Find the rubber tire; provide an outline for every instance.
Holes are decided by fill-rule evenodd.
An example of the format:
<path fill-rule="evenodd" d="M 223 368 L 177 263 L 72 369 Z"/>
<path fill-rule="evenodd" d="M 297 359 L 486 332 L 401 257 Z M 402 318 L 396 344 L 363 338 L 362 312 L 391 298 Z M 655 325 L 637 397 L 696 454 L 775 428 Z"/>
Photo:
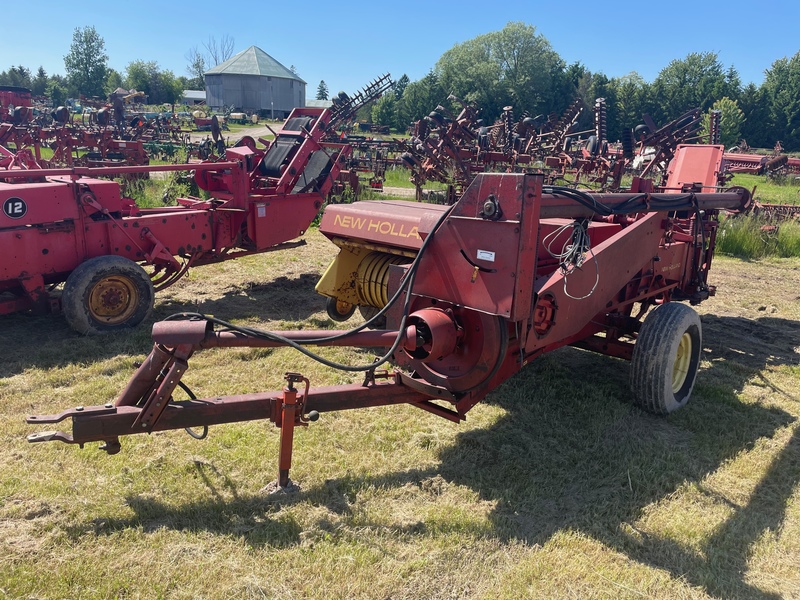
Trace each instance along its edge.
<path fill-rule="evenodd" d="M 94 335 L 112 332 L 137 326 L 150 314 L 153 308 L 155 292 L 150 278 L 141 266 L 124 257 L 109 255 L 92 258 L 79 265 L 67 278 L 61 298 L 62 310 L 69 325 L 78 332 L 87 335 Z M 111 276 L 125 277 L 138 291 L 138 300 L 129 317 L 124 322 L 109 324 L 95 317 L 90 309 L 89 298 L 94 287 L 102 280 Z"/>
<path fill-rule="evenodd" d="M 379 311 L 379 308 L 367 305 L 359 305 L 358 309 L 364 321 L 368 321 L 375 317 Z M 386 329 L 387 319 L 385 313 L 381 318 L 372 323 L 369 329 Z"/>
<path fill-rule="evenodd" d="M 596 157 L 600 149 L 600 145 L 599 138 L 594 135 L 590 135 L 587 141 L 586 148 L 588 152 L 589 152 L 591 156 Z"/>
<path fill-rule="evenodd" d="M 326 301 L 326 312 L 331 319 L 337 322 L 344 322 L 351 318 L 356 309 L 356 305 L 351 304 L 346 312 L 343 313 L 339 310 L 337 298 L 328 297 Z"/>
<path fill-rule="evenodd" d="M 688 402 L 696 379 L 702 348 L 702 329 L 699 316 L 692 308 L 684 304 L 668 302 L 655 308 L 645 319 L 634 346 L 630 372 L 630 382 L 635 404 L 649 412 L 660 415 L 666 415 L 682 407 Z M 673 392 L 673 371 L 676 361 L 678 349 L 683 336 L 688 333 L 691 341 L 690 357 L 686 376 L 678 392 Z"/>

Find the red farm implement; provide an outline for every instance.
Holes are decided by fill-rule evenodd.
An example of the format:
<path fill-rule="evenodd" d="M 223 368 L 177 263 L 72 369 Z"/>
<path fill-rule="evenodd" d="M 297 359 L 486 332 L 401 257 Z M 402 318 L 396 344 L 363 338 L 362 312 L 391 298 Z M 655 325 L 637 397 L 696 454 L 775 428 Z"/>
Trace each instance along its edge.
<path fill-rule="evenodd" d="M 479 173 L 453 206 L 384 202 L 367 202 L 333 206 L 325 213 L 321 229 L 342 250 L 320 283 L 321 291 L 344 304 L 371 306 L 381 311 L 372 322 L 350 331 L 264 331 L 240 327 L 201 315 L 178 315 L 153 327 L 154 348 L 115 402 L 69 409 L 59 414 L 28 416 L 28 423 L 40 425 L 71 419 L 72 432 L 47 431 L 29 436 L 29 442 L 59 441 L 81 445 L 98 440 L 109 453 L 119 452 L 121 435 L 261 419 L 271 420 L 279 429 L 278 486 L 288 487 L 295 430 L 329 411 L 406 403 L 458 423 L 474 405 L 537 357 L 569 344 L 631 361 L 633 395 L 640 406 L 657 413 L 668 413 L 687 403 L 693 388 L 702 346 L 700 317 L 688 306 L 674 300 L 704 301 L 716 291 L 707 279 L 714 251 L 718 211 L 744 209 L 750 196 L 743 188 L 720 191 L 716 188 L 724 150 L 719 146 L 679 147 L 668 177 L 668 193 L 633 190 L 605 195 L 545 185 L 543 175 Z M 363 383 L 317 388 L 303 374 L 287 373 L 283 390 L 235 396 L 175 401 L 172 393 L 181 385 L 193 353 L 212 348 L 290 346 L 313 356 L 310 345 L 384 347 L 383 356 L 361 367 L 327 364 L 365 373 Z M 366 329 L 385 316 L 385 329 Z M 388 371 L 377 370 L 387 360 L 393 365 Z"/>
<path fill-rule="evenodd" d="M 462 108 L 457 115 L 440 105 L 425 118 L 415 123 L 412 136 L 408 142 L 400 142 L 402 153 L 399 158 L 411 172 L 411 180 L 417 189 L 417 200 L 422 199 L 422 185 L 429 180 L 448 184 L 448 204 L 456 200 L 479 172 L 541 173 L 546 176 L 545 183 L 561 182 L 570 185 L 586 185 L 604 191 L 620 190 L 622 178 L 638 162 L 642 162 L 647 151 L 651 151 L 650 160 L 642 167 L 639 177 L 654 179 L 659 175 L 663 176 L 678 146 L 695 137 L 700 125 L 700 110 L 693 110 L 658 128 L 648 115 L 643 115 L 645 124 L 627 131 L 619 147 L 608 143 L 607 136 L 606 100 L 598 97 L 594 104 L 594 129 L 582 131 L 573 130 L 584 105 L 581 99 L 577 99 L 560 115 L 531 117 L 526 114 L 515 116 L 511 106 L 505 107 L 499 119 L 490 126 L 483 125 L 480 108 L 451 96 L 450 100 L 460 103 Z"/>
<path fill-rule="evenodd" d="M 378 97 L 389 86 L 388 75 L 371 84 L 351 104 L 339 110 L 297 107 L 266 150 L 245 145 L 228 149 L 222 162 L 141 167 L 125 166 L 99 168 L 79 167 L 56 169 L 23 168 L 31 164 L 10 153 L 0 153 L 0 315 L 30 309 L 45 311 L 60 305 L 70 325 L 82 333 L 97 333 L 133 326 L 141 322 L 152 309 L 155 292 L 175 282 L 191 267 L 296 245 L 320 209 L 350 151 L 349 145 L 323 141 L 342 119 L 350 118 L 361 105 Z M 102 177 L 191 169 L 199 188 L 206 191 L 209 199 L 179 198 L 175 207 L 142 208 L 121 195 L 119 183 Z M 50 293 L 61 282 L 64 286 L 60 298 Z"/>
<path fill-rule="evenodd" d="M 26 88 L 14 86 L 0 86 L 0 122 L 6 122 L 20 125 L 28 122 L 33 118 L 32 98 L 30 90 Z"/>

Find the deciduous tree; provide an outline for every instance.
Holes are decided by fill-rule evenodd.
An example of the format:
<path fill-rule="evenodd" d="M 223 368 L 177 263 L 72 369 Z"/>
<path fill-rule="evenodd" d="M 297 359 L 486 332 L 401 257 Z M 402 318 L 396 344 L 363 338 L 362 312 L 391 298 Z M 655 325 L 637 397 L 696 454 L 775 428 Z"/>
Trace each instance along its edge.
<path fill-rule="evenodd" d="M 48 83 L 46 90 L 46 95 L 51 100 L 53 107 L 63 106 L 65 104 L 67 97 L 67 84 L 65 79 L 60 76 L 53 76 Z"/>
<path fill-rule="evenodd" d="M 129 63 L 126 69 L 126 76 L 125 81 L 128 88 L 143 92 L 148 96 L 148 102 L 154 104 L 173 103 L 178 100 L 183 90 L 181 83 L 170 70 L 161 71 L 157 62 L 136 60 Z"/>
<path fill-rule="evenodd" d="M 497 61 L 493 60 L 491 48 L 492 39 L 489 33 L 456 45 L 444 53 L 436 64 L 435 71 L 441 88 L 467 102 L 474 102 L 486 113 L 494 117 L 500 114 L 502 107 L 509 102 L 509 98 L 503 92 L 500 85 L 501 75 L 501 68 Z M 437 105 L 428 105 L 426 114 Z"/>
<path fill-rule="evenodd" d="M 492 33 L 489 42 L 493 58 L 497 61 L 500 68 L 502 86 L 506 91 L 516 111 L 543 112 L 559 111 L 571 102 L 572 98 L 558 98 L 556 92 L 558 74 L 564 71 L 565 65 L 564 61 L 552 48 L 548 40 L 542 34 L 537 34 L 534 26 L 519 22 L 510 22 L 499 32 Z"/>
<path fill-rule="evenodd" d="M 207 69 L 206 58 L 203 54 L 198 51 L 197 47 L 191 47 L 185 56 L 187 63 L 187 73 L 191 76 L 190 83 L 193 89 L 204 89 L 204 74 Z"/>
<path fill-rule="evenodd" d="M 207 54 L 207 59 L 206 63 L 212 67 L 218 65 L 232 57 L 235 43 L 234 38 L 226 34 L 222 36 L 219 41 L 213 36 L 209 36 L 208 40 L 203 44 Z"/>
<path fill-rule="evenodd" d="M 573 98 L 563 95 L 560 85 L 565 66 L 564 62 L 552 48 L 545 37 L 536 33 L 535 27 L 518 22 L 511 22 L 500 31 L 482 35 L 455 46 L 443 54 L 435 66 L 443 88 L 468 102 L 474 102 L 482 108 L 487 119 L 496 118 L 502 111 L 503 106 L 510 104 L 514 106 L 515 112 L 544 113 L 562 110 Z"/>
<path fill-rule="evenodd" d="M 713 111 L 720 111 L 720 143 L 727 148 L 730 148 L 737 144 L 741 137 L 741 128 L 746 119 L 744 113 L 739 107 L 737 101 L 724 97 L 715 102 L 711 107 L 703 116 L 702 125 L 700 134 L 704 140 L 709 140 L 711 113 Z"/>
<path fill-rule="evenodd" d="M 123 87 L 123 81 L 122 77 L 119 72 L 114 69 L 108 69 L 108 72 L 106 80 L 105 88 L 107 95 L 111 94 L 117 89 Z"/>
<path fill-rule="evenodd" d="M 65 68 L 70 87 L 74 92 L 90 96 L 104 96 L 107 71 L 108 56 L 105 51 L 104 39 L 99 35 L 93 26 L 88 26 L 83 28 L 76 28 L 73 33 L 73 37 L 69 52 L 64 58 Z"/>
<path fill-rule="evenodd" d="M 371 110 L 371 117 L 372 123 L 386 126 L 395 127 L 397 119 L 397 101 L 393 93 L 387 93 L 374 103 Z"/>
<path fill-rule="evenodd" d="M 684 59 L 671 61 L 659 74 L 653 82 L 654 95 L 658 99 L 659 109 L 656 115 L 656 122 L 665 122 L 676 118 L 687 111 L 696 108 L 706 111 L 715 101 L 727 96 L 734 99 L 739 97 L 741 84 L 738 74 L 732 67 L 726 71 L 720 62 L 716 53 L 706 52 L 704 53 L 691 53 Z"/>

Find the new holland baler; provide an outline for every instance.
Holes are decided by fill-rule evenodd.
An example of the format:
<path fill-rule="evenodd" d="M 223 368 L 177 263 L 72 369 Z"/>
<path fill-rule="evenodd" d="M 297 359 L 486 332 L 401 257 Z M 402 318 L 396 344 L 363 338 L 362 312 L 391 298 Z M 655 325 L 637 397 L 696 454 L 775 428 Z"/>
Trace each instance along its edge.
<path fill-rule="evenodd" d="M 153 326 L 154 347 L 123 392 L 105 405 L 75 407 L 58 414 L 29 416 L 28 423 L 42 425 L 72 419 L 72 432 L 46 431 L 28 436 L 30 442 L 57 441 L 81 445 L 98 440 L 109 453 L 121 451 L 120 436 L 259 419 L 271 420 L 281 431 L 277 484 L 288 487 L 295 427 L 308 425 L 327 411 L 405 403 L 459 423 L 477 402 L 536 358 L 568 344 L 631 361 L 631 390 L 637 405 L 663 415 L 686 404 L 693 388 L 702 352 L 701 322 L 695 310 L 678 300 L 700 303 L 715 293 L 707 278 L 714 251 L 718 213 L 747 208 L 751 195 L 741 187 L 722 191 L 716 186 L 724 152 L 722 146 L 684 146 L 672 162 L 666 190 L 602 194 L 544 185 L 541 175 L 480 173 L 454 206 L 366 202 L 329 208 L 321 227 L 341 251 L 318 287 L 345 311 L 356 304 L 374 309 L 375 319 L 349 331 L 265 331 L 239 326 L 199 314 L 181 314 Z M 225 347 L 292 347 L 314 357 L 311 345 L 381 347 L 386 351 L 367 365 L 345 366 L 317 357 L 332 368 L 365 373 L 361 383 L 315 388 L 303 373 L 286 373 L 283 390 L 234 396 L 176 400 L 172 395 L 185 381 L 190 359 L 196 352 Z M 384 328 L 370 328 L 385 318 Z"/>

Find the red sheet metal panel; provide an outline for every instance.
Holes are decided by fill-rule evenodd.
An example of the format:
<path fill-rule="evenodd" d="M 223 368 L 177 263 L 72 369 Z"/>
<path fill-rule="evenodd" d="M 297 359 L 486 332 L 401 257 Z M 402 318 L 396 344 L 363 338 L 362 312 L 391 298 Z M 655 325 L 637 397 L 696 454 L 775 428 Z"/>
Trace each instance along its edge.
<path fill-rule="evenodd" d="M 418 232 L 421 219 L 427 215 L 433 215 L 434 222 L 448 206 L 401 201 L 366 201 L 344 205 L 331 205 L 326 208 L 320 226 L 320 231 L 329 238 L 340 237 L 359 240 L 382 245 L 407 249 L 418 250 L 423 242 Z"/>
<path fill-rule="evenodd" d="M 668 168 L 667 190 L 681 190 L 685 186 L 691 186 L 699 183 L 702 187 L 702 191 L 715 191 L 718 181 L 718 176 L 722 167 L 724 147 L 720 145 L 679 145 L 675 155 Z"/>
<path fill-rule="evenodd" d="M 283 242 L 297 238 L 303 235 L 320 208 L 322 203 L 320 196 L 315 193 L 269 197 L 249 203 L 248 234 L 255 242 L 258 249 L 263 250 Z"/>
<path fill-rule="evenodd" d="M 75 220 L 78 216 L 78 210 L 72 187 L 66 182 L 49 181 L 45 183 L 0 183 L 0 232 L 4 231 L 9 228 L 15 228 L 70 219 Z"/>
<path fill-rule="evenodd" d="M 459 201 L 451 215 L 435 235 L 426 253 L 422 258 L 413 293 L 468 307 L 481 312 L 510 318 L 516 291 L 518 263 L 524 245 L 529 252 L 535 252 L 536 242 L 522 243 L 523 230 L 527 231 L 524 213 L 525 178 L 517 174 L 490 177 L 478 176 Z M 481 216 L 486 202 L 490 197 L 498 200 L 500 217 L 495 220 Z M 534 255 L 527 258 L 534 265 Z M 532 202 L 527 209 L 532 212 Z"/>

